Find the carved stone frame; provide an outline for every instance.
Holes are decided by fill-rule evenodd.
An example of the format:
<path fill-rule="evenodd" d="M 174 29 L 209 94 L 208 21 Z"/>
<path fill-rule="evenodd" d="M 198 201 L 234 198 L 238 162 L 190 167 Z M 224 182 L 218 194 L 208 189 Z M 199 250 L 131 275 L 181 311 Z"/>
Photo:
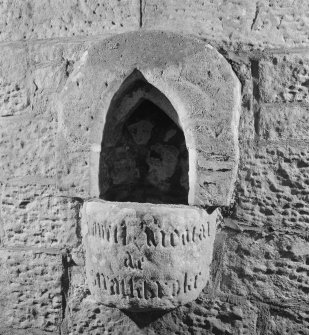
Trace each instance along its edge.
<path fill-rule="evenodd" d="M 231 200 L 238 166 L 238 128 L 240 105 L 240 84 L 229 63 L 215 49 L 196 38 L 186 37 L 166 32 L 145 32 L 128 33 L 115 36 L 97 43 L 85 53 L 71 75 L 59 99 L 60 126 L 68 145 L 82 142 L 90 148 L 90 177 L 89 196 L 99 198 L 99 183 L 98 176 L 101 146 L 106 117 L 112 100 L 125 80 L 135 71 L 139 72 L 147 82 L 160 91 L 170 102 L 177 112 L 180 126 L 184 133 L 189 154 L 189 188 L 188 203 L 192 205 L 213 206 L 228 206 Z M 75 121 L 84 113 L 83 118 L 91 114 L 91 120 L 87 120 L 89 127 L 87 134 L 77 131 Z"/>
<path fill-rule="evenodd" d="M 59 144 L 69 152 L 90 153 L 90 165 L 82 168 L 89 172 L 87 196 L 96 199 L 85 202 L 82 213 L 82 233 L 86 256 L 86 269 L 89 288 L 96 299 L 110 306 L 138 311 L 153 309 L 170 309 L 196 299 L 208 281 L 217 221 L 219 210 L 209 214 L 203 209 L 195 207 L 228 206 L 232 199 L 238 164 L 238 127 L 241 96 L 239 82 L 227 61 L 213 48 L 197 38 L 180 36 L 172 33 L 144 31 L 117 35 L 94 44 L 76 64 L 58 101 L 59 121 Z M 159 105 L 166 98 L 173 107 L 173 111 L 164 110 L 180 127 L 183 131 L 189 156 L 189 186 L 188 203 L 192 206 L 148 204 L 129 202 L 118 203 L 99 200 L 100 192 L 99 177 L 101 145 L 108 113 L 115 113 L 115 119 L 127 117 L 111 105 L 127 84 L 133 82 L 141 77 L 164 96 L 163 100 L 157 102 L 154 95 L 144 96 Z M 149 243 L 148 230 L 153 234 L 170 236 L 170 243 Z M 129 252 L 137 259 L 138 268 L 126 267 L 125 255 Z M 119 289 L 119 283 L 131 283 L 131 288 Z M 120 230 L 126 232 L 125 242 L 121 244 Z M 102 286 L 100 280 L 108 281 L 112 287 Z M 157 282 L 157 293 L 148 287 Z M 181 238 L 177 245 L 171 241 L 177 236 Z M 62 155 L 63 165 L 71 156 Z M 138 102 L 138 96 L 131 99 L 132 106 Z M 78 176 L 74 176 L 76 184 L 82 186 Z M 134 285 L 144 287 L 142 294 Z M 175 282 L 180 289 L 175 293 Z M 192 283 L 188 284 L 189 273 Z M 165 260 L 170 259 L 168 267 Z M 168 283 L 172 283 L 173 289 L 169 287 Z M 110 238 L 111 231 L 114 238 Z"/>

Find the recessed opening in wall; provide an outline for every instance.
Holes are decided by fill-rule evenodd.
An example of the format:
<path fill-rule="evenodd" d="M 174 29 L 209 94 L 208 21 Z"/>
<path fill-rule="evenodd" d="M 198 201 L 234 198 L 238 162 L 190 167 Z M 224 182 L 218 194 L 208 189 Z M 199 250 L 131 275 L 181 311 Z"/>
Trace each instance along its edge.
<path fill-rule="evenodd" d="M 168 100 L 162 93 L 144 80 L 138 80 L 124 88 L 112 102 L 106 120 L 101 151 L 99 181 L 100 179 L 100 198 L 111 201 L 120 201 L 179 204 L 188 204 L 188 193 L 189 185 L 188 176 L 189 164 L 185 138 L 182 130 L 177 123 L 178 119 L 177 114 Z"/>

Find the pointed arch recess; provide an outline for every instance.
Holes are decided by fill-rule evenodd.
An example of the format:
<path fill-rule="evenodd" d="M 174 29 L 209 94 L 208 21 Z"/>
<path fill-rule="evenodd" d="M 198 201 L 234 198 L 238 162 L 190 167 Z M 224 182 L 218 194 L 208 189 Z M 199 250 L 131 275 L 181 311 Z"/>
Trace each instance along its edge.
<path fill-rule="evenodd" d="M 177 113 L 167 98 L 157 89 L 146 81 L 141 72 L 135 69 L 124 81 L 114 96 L 107 113 L 104 129 L 101 150 L 99 174 L 100 197 L 105 200 L 179 204 L 188 204 L 188 192 L 189 188 L 188 173 L 188 152 L 183 132 L 180 126 Z"/>
<path fill-rule="evenodd" d="M 183 132 L 189 156 L 189 190 L 188 201 L 189 205 L 215 206 L 227 206 L 231 201 L 237 174 L 238 160 L 238 126 L 241 101 L 240 84 L 230 65 L 214 48 L 195 38 L 178 35 L 173 33 L 156 31 L 145 31 L 120 34 L 98 42 L 90 48 L 76 65 L 59 99 L 59 122 L 62 133 L 62 143 L 73 151 L 82 150 L 86 147 L 90 148 L 89 178 L 78 179 L 77 175 L 75 184 L 89 183 L 89 197 L 100 197 L 100 184 L 99 179 L 101 148 L 103 138 L 112 128 L 104 126 L 109 123 L 109 117 L 114 117 L 119 124 L 129 116 L 143 100 L 148 100 L 162 110 Z M 137 82 L 146 86 L 130 96 L 128 93 Z M 118 103 L 122 112 L 110 114 L 111 106 Z M 127 108 L 121 107 L 121 96 L 126 96 Z M 140 100 L 138 94 L 144 95 Z"/>

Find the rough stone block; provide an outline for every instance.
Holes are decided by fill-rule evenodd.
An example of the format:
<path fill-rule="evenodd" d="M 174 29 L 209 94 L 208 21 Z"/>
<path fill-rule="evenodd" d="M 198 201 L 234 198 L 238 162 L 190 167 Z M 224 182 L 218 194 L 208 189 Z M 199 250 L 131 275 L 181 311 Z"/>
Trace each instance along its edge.
<path fill-rule="evenodd" d="M 48 247 L 58 247 L 63 248 L 76 246 L 79 242 L 78 238 L 79 232 L 79 211 L 81 204 L 80 199 L 51 195 L 52 191 L 48 186 L 43 186 L 35 188 L 28 185 L 20 186 L 3 185 L 2 190 L 1 219 L 1 242 L 6 246 L 25 246 Z"/>
<path fill-rule="evenodd" d="M 123 0 L 119 1 L 89 1 L 85 0 L 79 1 L 64 1 L 58 0 L 51 3 L 48 1 L 38 1 L 33 0 L 26 2 L 21 2 L 17 0 L 4 2 L 1 6 L 0 17 L 1 17 L 0 26 L 0 39 L 3 41 L 31 39 L 42 39 L 82 35 L 83 36 L 99 34 L 115 31 L 119 32 L 127 30 L 131 30 L 139 27 L 139 10 L 138 1 Z"/>
<path fill-rule="evenodd" d="M 76 171 L 78 161 L 76 152 L 70 155 L 66 152 L 63 154 L 73 158 L 63 167 L 63 157 L 60 152 L 56 152 L 54 147 L 58 125 L 58 116 L 55 111 L 54 94 L 62 88 L 69 74 L 73 71 L 74 65 L 90 42 L 77 43 L 72 44 L 47 42 L 40 41 L 26 46 L 22 43 L 8 44 L 1 49 L 0 56 L 0 67 L 2 87 L 0 83 L 0 114 L 3 116 L 0 121 L 0 180 L 5 181 L 10 178 L 32 175 L 41 178 L 58 176 L 60 186 L 67 189 L 71 187 L 73 183 L 69 175 L 63 182 L 60 177 L 76 173 L 81 175 L 81 171 Z M 84 178 L 74 179 L 75 183 L 80 182 Z M 70 194 L 77 195 L 74 191 Z M 82 187 L 85 187 L 86 180 Z"/>
<path fill-rule="evenodd" d="M 260 61 L 259 66 L 259 87 L 261 100 L 264 102 L 300 102 L 309 103 L 309 82 L 308 78 L 309 74 L 309 53 L 304 51 L 301 53 L 274 54 L 268 58 Z"/>
<path fill-rule="evenodd" d="M 260 1 L 256 0 L 252 1 L 243 0 L 239 1 L 211 1 L 199 0 L 193 2 L 189 0 L 182 1 L 172 0 L 165 1 L 145 0 L 142 16 L 143 26 L 149 29 L 167 29 L 187 32 L 199 35 L 215 41 L 228 41 L 232 43 L 239 43 L 268 46 L 297 46 L 308 45 L 309 24 L 308 17 L 308 2 L 305 0 L 296 0 L 298 1 L 286 0 L 280 1 L 274 0 L 270 1 L 264 0 Z"/>
<path fill-rule="evenodd" d="M 277 142 L 289 140 L 292 141 L 303 141 L 309 143 L 309 105 L 289 104 L 267 104 L 260 107 L 259 133 L 262 139 Z"/>
<path fill-rule="evenodd" d="M 20 112 L 25 110 L 29 105 L 29 101 L 28 92 L 24 85 L 20 83 L 15 82 L 11 83 L 7 82 L 1 77 L 0 86 L 0 116 L 7 116 L 19 114 Z"/>
<path fill-rule="evenodd" d="M 229 235 L 225 242 L 225 249 L 220 289 L 226 293 L 244 297 L 272 305 L 276 305 L 280 308 L 288 308 L 308 311 L 308 303 L 309 281 L 308 273 L 309 269 L 309 249 L 307 239 L 295 235 L 281 234 L 276 232 L 263 234 L 251 232 L 246 232 Z M 308 320 L 304 322 L 307 327 L 309 326 Z"/>
<path fill-rule="evenodd" d="M 48 331 L 57 331 L 61 322 L 62 302 L 61 286 L 62 264 L 62 259 L 61 255 L 45 254 L 34 250 L 24 251 L 20 250 L 10 251 L 1 248 L 0 253 L 0 265 L 1 269 L 0 278 L 0 322 L 2 327 L 23 328 L 37 328 Z"/>
<path fill-rule="evenodd" d="M 65 141 L 61 135 L 58 135 L 57 142 L 57 153 L 56 157 L 57 171 L 57 183 L 60 190 L 62 194 L 69 196 L 89 197 L 90 193 L 90 151 L 89 147 L 85 146 L 81 146 L 76 150 L 72 149 L 69 144 Z"/>
<path fill-rule="evenodd" d="M 44 115 L 50 114 L 50 106 L 46 103 L 52 98 L 45 94 L 54 92 L 65 78 L 65 61 L 61 56 L 61 46 L 55 44 L 47 46 L 41 43 L 38 43 L 27 47 L 21 43 L 3 45 L 0 54 L 0 70 L 1 74 L 0 89 L 0 116 L 35 115 L 37 114 Z"/>
<path fill-rule="evenodd" d="M 41 329 L 35 328 L 20 329 L 5 327 L 1 327 L 0 330 L 0 335 L 59 335 L 59 331 L 55 332 L 43 331 Z"/>
<path fill-rule="evenodd" d="M 241 149 L 241 160 L 238 178 L 239 182 L 237 191 L 238 197 L 238 203 L 235 214 L 237 218 L 245 224 L 251 226 L 270 226 L 274 228 L 292 228 L 304 230 L 308 229 L 309 215 L 308 201 L 309 197 L 308 185 L 309 177 L 308 163 L 309 151 L 307 142 L 299 141 L 278 141 L 274 142 L 266 141 L 248 142 L 242 144 Z"/>
<path fill-rule="evenodd" d="M 9 178 L 33 175 L 48 177 L 56 175 L 55 143 L 56 129 L 57 125 L 54 119 L 46 118 L 36 118 L 28 115 L 24 116 L 9 117 L 1 119 L 0 132 L 0 158 L 1 180 L 3 181 Z"/>
<path fill-rule="evenodd" d="M 9 116 L 26 115 L 55 116 L 53 112 L 54 101 L 53 100 L 53 94 L 62 88 L 69 74 L 73 70 L 74 64 L 91 42 L 87 42 L 83 41 L 70 44 L 65 41 L 61 43 L 56 43 L 53 41 L 34 41 L 36 42 L 27 44 L 20 42 L 2 45 L 0 53 L 0 71 L 1 75 L 0 86 L 0 116 Z"/>
<path fill-rule="evenodd" d="M 30 109 L 30 92 L 27 83 L 27 59 L 25 49 L 22 47 L 16 48 L 7 45 L 1 47 L 0 58 L 0 70 L 1 74 L 0 85 L 0 116 L 16 115 Z"/>
<path fill-rule="evenodd" d="M 94 335 L 107 333 L 112 334 L 144 335 L 144 330 L 140 329 L 136 323 L 128 316 L 118 309 L 107 307 L 97 303 L 88 297 L 82 296 L 76 297 L 74 297 L 77 299 L 70 304 L 71 312 L 68 316 L 66 328 L 68 334 L 85 334 Z"/>
<path fill-rule="evenodd" d="M 184 334 L 226 334 L 232 334 L 235 329 L 241 334 L 254 334 L 260 330 L 260 326 L 255 323 L 259 315 L 259 306 L 242 297 L 220 294 L 217 296 L 211 296 L 201 293 L 197 300 L 173 310 L 162 313 L 157 311 L 153 311 L 141 313 L 134 313 L 126 312 L 100 305 L 88 296 L 84 291 L 76 289 L 73 294 L 69 297 L 68 304 L 70 312 L 69 316 L 66 320 L 68 329 L 74 334 L 85 333 L 95 335 L 99 333 L 109 332 L 112 334 L 143 334 L 146 329 L 148 333 L 163 335 L 167 333 L 175 335 Z"/>
<path fill-rule="evenodd" d="M 265 320 L 263 329 L 261 330 L 267 332 L 270 334 L 287 334 L 291 333 L 296 334 L 302 334 L 307 335 L 309 334 L 308 323 L 308 317 L 309 311 L 307 310 L 302 311 L 292 306 L 289 310 L 282 310 L 274 308 L 270 308 L 268 313 L 264 314 L 260 312 L 260 322 Z"/>
<path fill-rule="evenodd" d="M 82 41 L 77 41 L 74 43 L 70 43 L 66 40 L 57 41 L 49 40 L 44 40 L 42 41 L 37 41 L 26 45 L 23 43 L 16 43 L 20 48 L 24 48 L 23 52 L 27 56 L 28 64 L 26 68 L 28 72 L 28 80 L 27 82 L 33 93 L 34 97 L 39 97 L 46 94 L 49 98 L 53 98 L 53 93 L 59 92 L 64 86 L 68 76 L 72 72 L 77 61 L 85 51 L 93 42 L 92 40 Z M 55 105 L 55 101 L 52 101 L 52 107 Z M 36 104 L 32 103 L 35 111 Z"/>
<path fill-rule="evenodd" d="M 93 301 L 87 298 L 77 305 L 78 309 L 71 315 L 72 325 L 71 330 L 73 334 L 85 333 L 93 335 L 108 331 L 112 334 L 126 333 L 127 334 L 143 334 L 146 329 L 148 333 L 161 335 L 168 334 L 178 335 L 183 334 L 273 334 L 281 332 L 288 335 L 291 329 L 297 334 L 301 334 L 308 335 L 307 322 L 301 318 L 308 316 L 308 312 L 297 308 L 283 309 L 267 304 L 248 300 L 243 297 L 230 294 L 226 294 L 218 293 L 218 296 L 210 296 L 203 294 L 194 302 L 165 313 L 163 315 L 155 312 L 134 314 L 121 312 L 117 310 L 98 305 Z M 113 319 L 115 324 L 110 324 Z"/>

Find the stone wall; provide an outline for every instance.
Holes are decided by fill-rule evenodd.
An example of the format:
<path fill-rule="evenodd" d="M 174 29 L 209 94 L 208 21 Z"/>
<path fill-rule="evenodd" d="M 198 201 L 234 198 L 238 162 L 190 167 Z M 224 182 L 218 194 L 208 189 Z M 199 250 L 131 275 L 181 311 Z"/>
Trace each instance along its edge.
<path fill-rule="evenodd" d="M 8 0 L 0 2 L 0 181 L 1 185 L 0 232 L 0 334 L 262 334 L 309 334 L 309 99 L 309 3 L 305 0 L 245 0 L 231 1 L 215 0 L 181 1 L 171 0 L 71 1 Z M 242 109 L 239 132 L 240 162 L 234 202 L 229 208 L 222 208 L 223 220 L 218 228 L 209 284 L 194 302 L 165 313 L 135 314 L 103 306 L 94 302 L 86 284 L 84 260 L 80 228 L 80 208 L 89 195 L 84 185 L 89 184 L 89 148 L 65 147 L 58 130 L 62 121 L 57 111 L 57 97 L 87 49 L 95 43 L 114 34 L 139 30 L 164 30 L 193 35 L 217 48 L 232 66 L 242 85 Z M 87 132 L 88 128 L 79 123 L 78 131 Z M 77 174 L 80 182 L 75 182 Z"/>

